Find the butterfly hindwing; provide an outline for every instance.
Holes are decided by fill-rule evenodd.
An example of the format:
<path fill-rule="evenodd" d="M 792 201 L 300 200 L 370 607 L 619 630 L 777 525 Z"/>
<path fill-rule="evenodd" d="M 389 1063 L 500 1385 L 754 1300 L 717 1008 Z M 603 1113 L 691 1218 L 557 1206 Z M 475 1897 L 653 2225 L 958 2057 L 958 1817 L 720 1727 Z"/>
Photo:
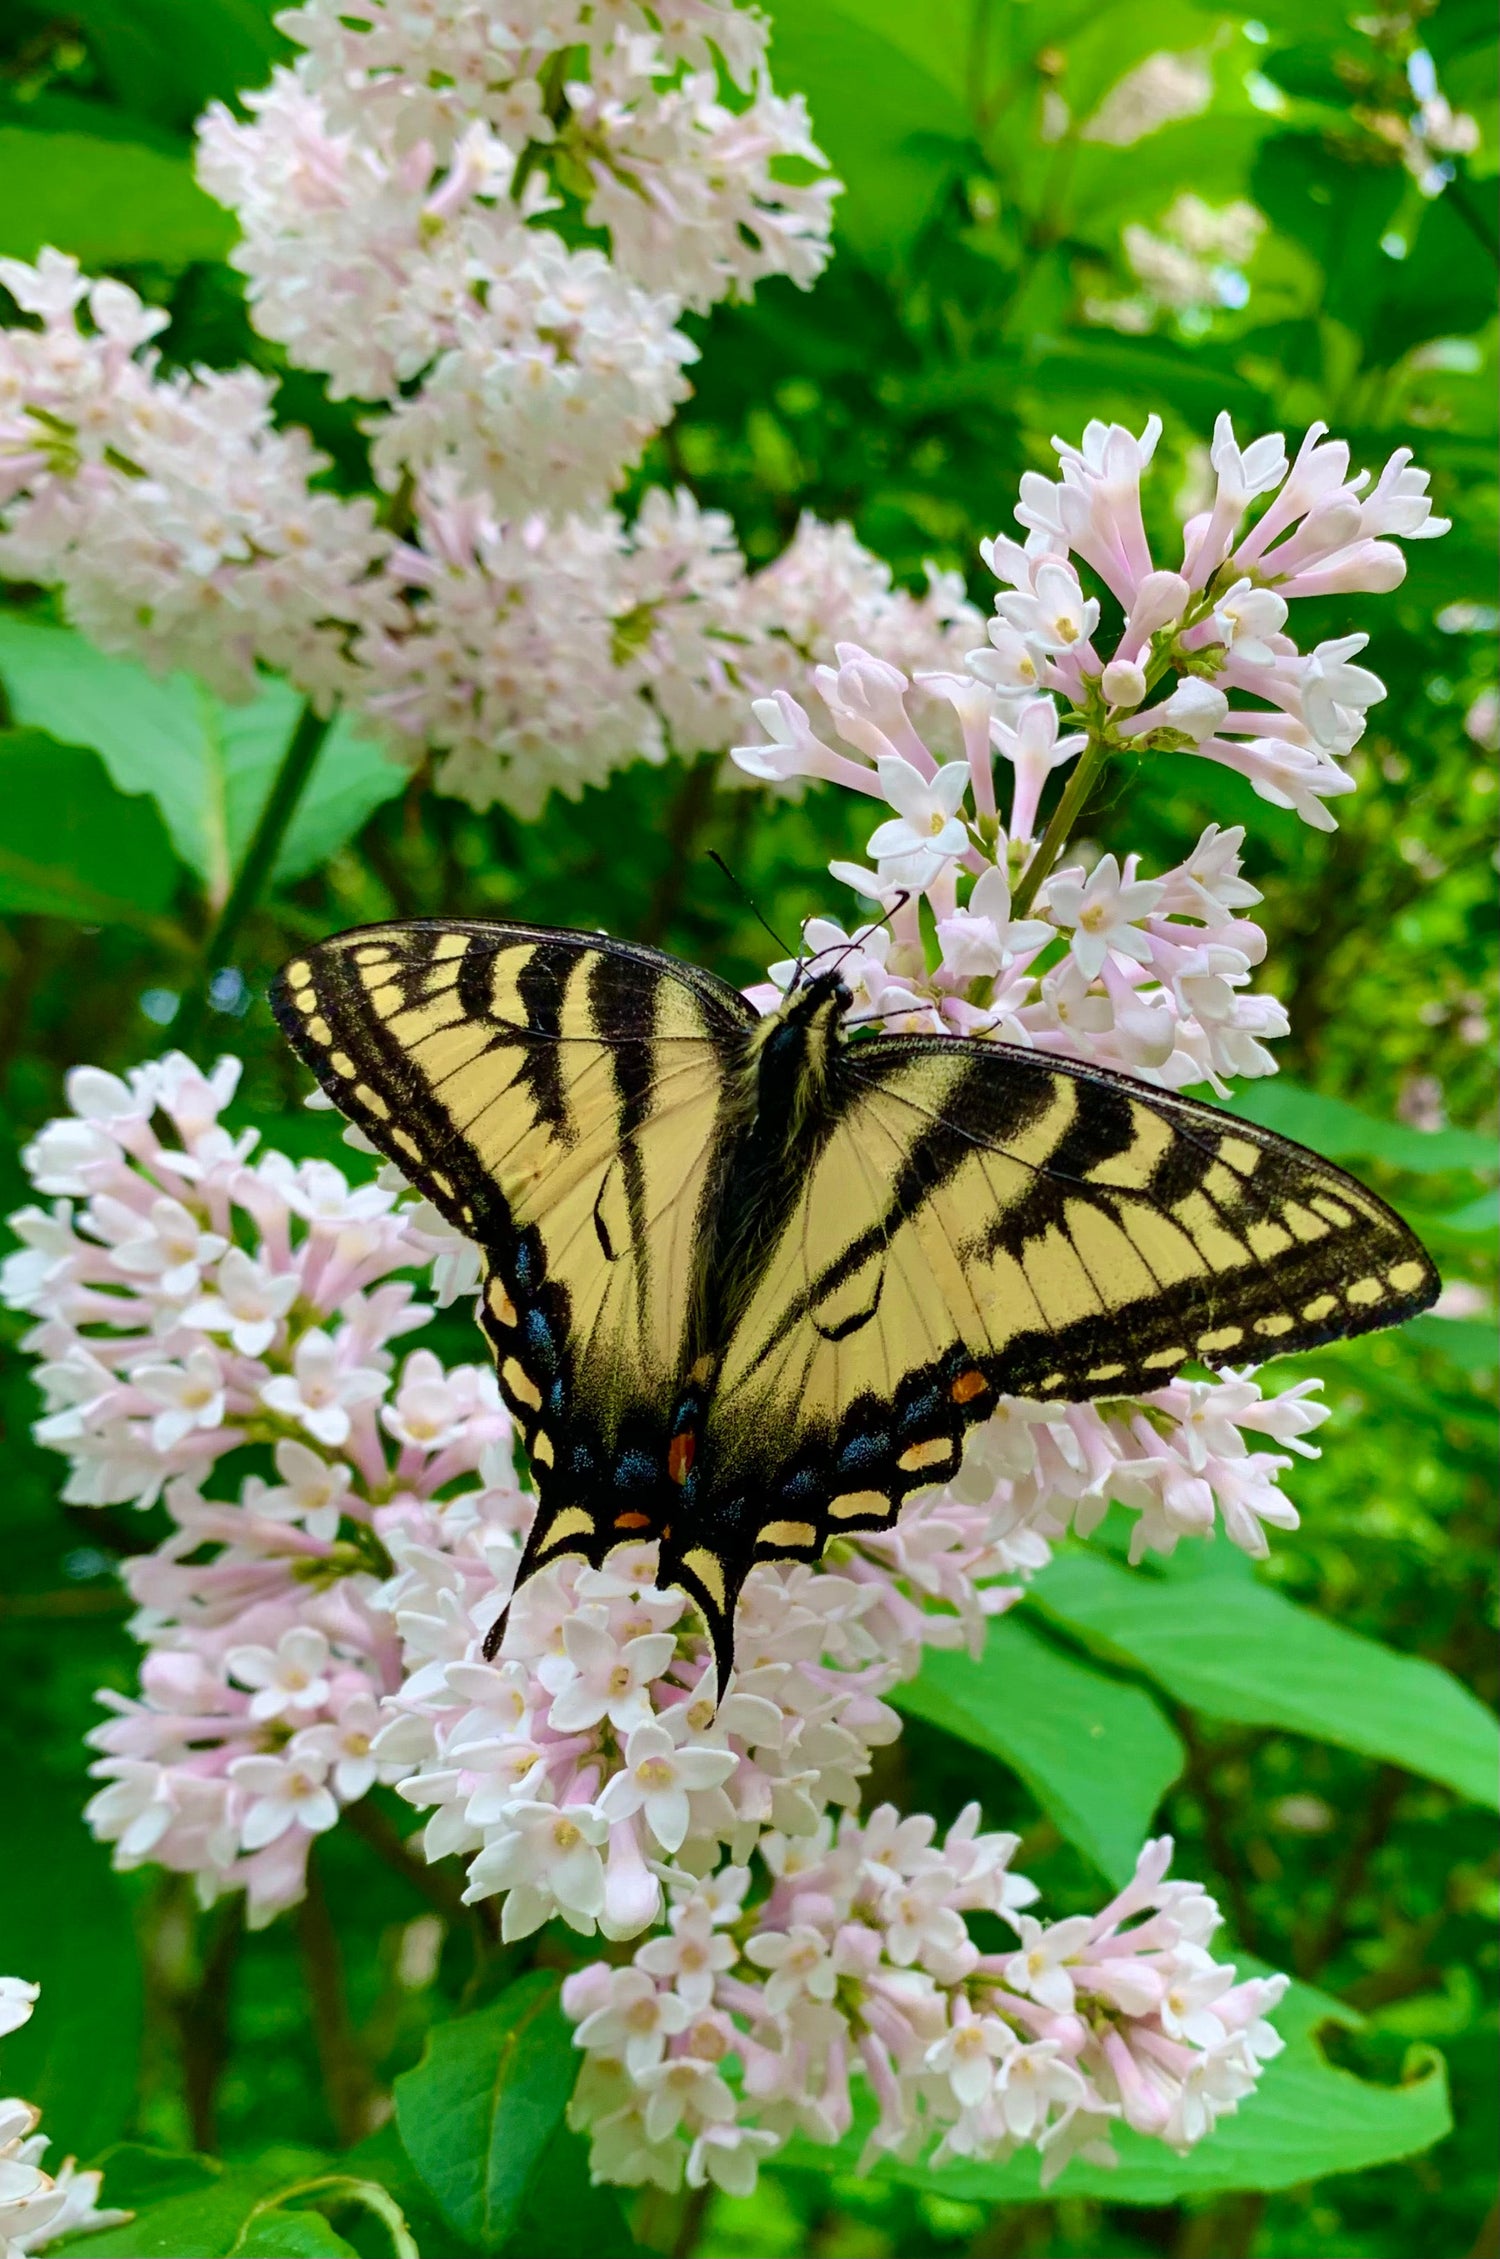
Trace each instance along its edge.
<path fill-rule="evenodd" d="M 655 953 L 591 936 L 523 927 L 436 921 L 360 930 L 309 951 L 280 974 L 271 1001 L 285 1032 L 341 1109 L 485 1255 L 481 1318 L 494 1349 L 502 1388 L 526 1442 L 541 1501 L 528 1555 L 565 1550 L 593 1554 L 646 1528 L 666 1478 L 673 1408 L 683 1389 L 704 1231 L 734 1121 L 736 1063 L 754 1014 L 731 989 Z"/>
<path fill-rule="evenodd" d="M 956 1472 L 964 1431 L 1006 1396 L 1079 1401 L 1159 1389 L 1186 1364 L 1246 1363 L 1397 1321 L 1433 1300 L 1437 1274 L 1407 1227 L 1365 1187 L 1305 1149 L 1210 1107 L 1009 1046 L 898 1036 L 853 1045 L 843 1056 L 830 1122 L 810 1158 L 802 1193 L 765 1258 L 725 1343 L 704 1427 L 699 1538 L 733 1580 L 753 1558 L 782 1553 L 813 1560 L 837 1532 L 889 1527 L 906 1495 Z"/>

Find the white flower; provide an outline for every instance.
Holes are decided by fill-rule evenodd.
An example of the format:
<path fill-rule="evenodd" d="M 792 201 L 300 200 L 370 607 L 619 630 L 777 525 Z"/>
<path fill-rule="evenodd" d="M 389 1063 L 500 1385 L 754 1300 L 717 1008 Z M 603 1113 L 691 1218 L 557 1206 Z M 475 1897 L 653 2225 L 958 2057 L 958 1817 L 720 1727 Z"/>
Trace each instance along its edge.
<path fill-rule="evenodd" d="M 1088 1947 L 1092 1925 L 1088 1916 L 1073 1917 L 1047 1925 L 1025 1914 L 1013 1916 L 1021 1942 L 1020 1949 L 1005 1962 L 1005 1982 L 1057 2013 L 1069 2013 L 1074 2005 L 1074 1983 L 1066 1965 Z"/>
<path fill-rule="evenodd" d="M 556 1909 L 571 1926 L 589 1932 L 604 1906 L 604 1870 L 598 1847 L 608 1834 L 606 1820 L 591 1805 L 560 1806 L 536 1799 L 516 1798 L 505 1805 L 499 1834 L 490 1840 L 471 1865 L 465 1899 L 471 1901 L 501 1888 L 508 1892 L 501 1930 L 506 1940 L 530 1934 Z"/>
<path fill-rule="evenodd" d="M 1224 2026 L 1212 2007 L 1234 1985 L 1235 1973 L 1233 1966 L 1215 1963 L 1203 1949 L 1180 1945 L 1173 1957 L 1174 1966 L 1167 1980 L 1158 2011 L 1163 2029 L 1173 2038 L 1203 2048 L 1221 2047 L 1226 2036 Z"/>
<path fill-rule="evenodd" d="M 749 1939 L 744 1951 L 756 1966 L 772 1972 L 765 1988 L 765 2008 L 771 2016 L 783 2014 L 802 1998 L 831 2002 L 837 1987 L 837 1970 L 822 1933 L 808 1924 L 793 1924 L 787 1931 L 762 1931 Z"/>
<path fill-rule="evenodd" d="M 537 1670 L 542 1683 L 554 1696 L 547 1718 L 554 1731 L 566 1733 L 592 1728 L 605 1719 L 623 1736 L 651 1719 L 650 1687 L 665 1672 L 676 1650 L 675 1636 L 670 1632 L 646 1633 L 620 1643 L 592 1612 L 578 1611 L 563 1624 L 563 1656 L 544 1658 Z"/>
<path fill-rule="evenodd" d="M 241 1840 L 246 1851 L 263 1850 L 295 1826 L 315 1835 L 336 1825 L 340 1807 L 326 1783 L 326 1760 L 316 1751 L 293 1756 L 250 1755 L 230 1760 L 228 1778 L 248 1801 L 241 1824 Z"/>
<path fill-rule="evenodd" d="M 687 2118 L 697 2125 L 731 2125 L 736 2115 L 735 2096 L 712 2062 L 681 2055 L 651 2066 L 636 2074 L 636 2085 L 647 2098 L 643 2115 L 648 2139 L 657 2143 L 666 2140 Z"/>
<path fill-rule="evenodd" d="M 154 1450 L 167 1453 L 193 1432 L 218 1429 L 225 1418 L 225 1382 L 218 1356 L 207 1346 L 192 1349 L 181 1365 L 154 1364 L 138 1367 L 130 1374 L 134 1385 L 152 1402 L 163 1407 L 152 1420 L 151 1439 Z"/>
<path fill-rule="evenodd" d="M 687 1836 L 691 1817 L 690 1792 L 719 1787 L 736 1768 L 733 1752 L 700 1746 L 679 1747 L 666 1725 L 653 1721 L 635 1726 L 629 1735 L 624 1752 L 624 1769 L 610 1778 L 599 1797 L 599 1812 L 611 1823 L 641 1811 L 664 1851 L 677 1852 Z"/>
<path fill-rule="evenodd" d="M 961 2107 L 973 2107 L 983 2101 L 993 2085 L 994 2066 L 1019 2044 L 1011 2028 L 997 2017 L 970 2014 L 925 2050 L 925 2065 L 933 2074 L 946 2077 L 954 2097 Z"/>
<path fill-rule="evenodd" d="M 317 1711 L 329 1697 L 329 1645 L 324 1633 L 310 1626 L 296 1625 L 283 1633 L 275 1649 L 257 1645 L 230 1647 L 226 1657 L 228 1669 L 244 1687 L 255 1689 L 250 1705 L 251 1717 L 260 1720 Z"/>
<path fill-rule="evenodd" d="M 301 1289 L 297 1271 L 274 1274 L 239 1248 L 231 1246 L 224 1255 L 215 1277 L 216 1291 L 194 1303 L 183 1314 L 183 1322 L 211 1332 L 227 1333 L 235 1350 L 248 1357 L 259 1357 L 267 1350 Z"/>
<path fill-rule="evenodd" d="M 1319 644 L 1305 661 L 1299 685 L 1303 715 L 1318 744 L 1333 753 L 1348 753 L 1364 731 L 1366 709 L 1386 696 L 1385 684 L 1370 670 L 1351 664 L 1353 655 L 1367 647 L 1369 636 L 1358 634 Z"/>
<path fill-rule="evenodd" d="M 313 1752 L 332 1768 L 333 1787 L 340 1799 L 348 1804 L 364 1796 L 377 1779 L 379 1770 L 372 1745 L 384 1722 L 372 1694 L 358 1693 L 340 1707 L 337 1721 L 305 1728 L 294 1736 L 288 1750 L 294 1759 Z"/>
<path fill-rule="evenodd" d="M 358 1407 L 380 1398 L 387 1386 L 383 1374 L 359 1366 L 341 1367 L 338 1347 L 322 1328 L 312 1328 L 297 1341 L 293 1375 L 277 1375 L 262 1385 L 259 1395 L 268 1408 L 301 1423 L 320 1443 L 336 1448 L 345 1443 L 351 1432 L 350 1407 Z"/>
<path fill-rule="evenodd" d="M 1161 881 L 1124 880 L 1118 859 L 1112 854 L 1103 856 L 1086 879 L 1081 871 L 1063 871 L 1049 882 L 1046 893 L 1048 911 L 1059 925 L 1074 928 L 1069 948 L 1081 973 L 1090 981 L 1098 976 L 1111 949 L 1142 963 L 1149 962 L 1150 946 L 1134 922 L 1150 915 L 1165 891 Z"/>
<path fill-rule="evenodd" d="M 958 814 L 971 779 L 967 762 L 954 762 L 941 767 L 930 780 L 898 754 L 885 754 L 877 761 L 877 773 L 884 798 L 898 812 L 896 817 L 879 825 L 867 841 L 867 852 L 877 858 L 882 882 L 920 890 L 930 884 L 947 861 L 965 852 L 969 843 L 967 827 Z"/>
<path fill-rule="evenodd" d="M 1076 571 L 1065 561 L 1048 559 L 1034 570 L 1031 593 L 1009 592 L 996 598 L 996 613 L 1041 650 L 1061 653 L 1089 640 L 1098 624 L 1101 610 L 1097 599 L 1085 599 Z"/>
<path fill-rule="evenodd" d="M 695 2139 L 685 2171 L 689 2185 L 697 2189 L 710 2180 L 728 2195 L 746 2197 L 754 2190 L 760 2160 L 781 2146 L 778 2136 L 765 2129 L 738 2124 L 710 2126 Z"/>
<path fill-rule="evenodd" d="M 945 972 L 960 982 L 999 974 L 1014 956 L 1039 949 L 1051 939 L 1053 929 L 1046 921 L 1035 919 L 1011 921 L 1010 887 L 1004 870 L 999 865 L 987 868 L 975 882 L 967 907 L 935 923 Z"/>
<path fill-rule="evenodd" d="M 715 1930 L 712 1910 L 695 1898 L 671 1911 L 671 1935 L 652 1939 L 636 1953 L 637 1963 L 654 1978 L 670 1983 L 696 2016 L 712 2003 L 716 1976 L 732 1967 L 738 1955 L 733 1942 Z"/>
<path fill-rule="evenodd" d="M 300 1519 L 309 1534 L 325 1542 L 336 1536 L 346 1500 L 351 1503 L 351 1469 L 342 1463 L 330 1464 L 304 1444 L 288 1437 L 275 1445 L 274 1464 L 282 1479 L 282 1487 L 265 1491 L 260 1501 L 260 1512 Z"/>
<path fill-rule="evenodd" d="M 110 1238 L 112 1259 L 124 1273 L 152 1284 L 164 1295 L 176 1299 L 192 1295 L 199 1286 L 202 1267 L 224 1253 L 226 1243 L 222 1235 L 204 1230 L 196 1217 L 177 1200 L 163 1196 L 153 1200 L 144 1216 L 103 1194 L 92 1203 L 91 1219 Z"/>
<path fill-rule="evenodd" d="M 1056 2105 L 1069 2112 L 1085 2101 L 1089 2090 L 1079 2072 L 1063 2059 L 1057 2042 L 1044 2041 L 1016 2047 L 999 2063 L 993 2091 L 995 2107 L 1009 2135 L 1022 2141 L 1032 2137 Z"/>
<path fill-rule="evenodd" d="M 1257 438 L 1242 450 L 1235 438 L 1232 421 L 1227 412 L 1221 411 L 1216 419 L 1210 454 L 1211 464 L 1218 475 L 1219 497 L 1238 518 L 1251 499 L 1277 488 L 1287 476 L 1288 465 L 1283 434 L 1273 433 Z"/>
<path fill-rule="evenodd" d="M 1273 666 L 1277 655 L 1268 638 L 1282 630 L 1288 615 L 1288 602 L 1274 590 L 1255 586 L 1247 577 L 1234 582 L 1216 601 L 1212 617 L 1215 633 L 1243 664 Z"/>
<path fill-rule="evenodd" d="M 607 2002 L 585 2017 L 576 2030 L 574 2043 L 580 2047 L 620 2054 L 630 2075 L 636 2079 L 662 2060 L 668 2039 L 686 2029 L 693 2012 L 678 1993 L 658 1989 L 648 1974 L 636 1966 L 611 1971 Z"/>

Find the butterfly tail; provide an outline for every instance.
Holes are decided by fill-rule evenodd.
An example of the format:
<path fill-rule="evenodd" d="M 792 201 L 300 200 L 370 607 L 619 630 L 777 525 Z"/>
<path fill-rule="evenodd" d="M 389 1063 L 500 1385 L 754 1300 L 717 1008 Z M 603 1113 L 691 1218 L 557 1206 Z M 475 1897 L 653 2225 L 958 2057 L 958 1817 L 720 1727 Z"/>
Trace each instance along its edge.
<path fill-rule="evenodd" d="M 718 1688 L 722 1690 L 728 1685 L 734 1662 L 736 1607 L 748 1566 L 733 1562 L 703 1543 L 678 1548 L 664 1544 L 657 1580 L 662 1587 L 678 1585 L 686 1591 L 701 1614 L 712 1647 Z"/>

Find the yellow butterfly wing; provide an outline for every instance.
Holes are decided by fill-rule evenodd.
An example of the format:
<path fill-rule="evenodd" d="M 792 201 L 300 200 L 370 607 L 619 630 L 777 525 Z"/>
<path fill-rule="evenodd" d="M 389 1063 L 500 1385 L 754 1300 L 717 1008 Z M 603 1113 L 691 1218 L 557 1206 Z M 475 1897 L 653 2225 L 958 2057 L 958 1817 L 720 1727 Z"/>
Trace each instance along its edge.
<path fill-rule="evenodd" d="M 843 1058 L 838 1106 L 791 1211 L 733 1316 L 702 1425 L 700 1512 L 684 1563 L 699 1593 L 732 1595 L 752 1558 L 815 1558 L 838 1531 L 889 1527 L 907 1494 L 956 1471 L 965 1429 L 1007 1395 L 1075 1401 L 1158 1389 L 1187 1363 L 1245 1363 L 1396 1321 L 1431 1303 L 1440 1282 L 1420 1243 L 1379 1198 L 1312 1152 L 1214 1109 L 1110 1074 L 998 1045 L 899 1036 L 849 1046 Z"/>
<path fill-rule="evenodd" d="M 704 1240 L 732 1136 L 739 1060 L 756 1014 L 728 985 L 652 952 L 600 937 L 514 925 L 435 920 L 360 929 L 310 949 L 276 977 L 271 1004 L 287 1036 L 339 1107 L 485 1255 L 481 1318 L 495 1350 L 502 1392 L 522 1428 L 541 1500 L 528 1560 L 557 1548 L 594 1554 L 646 1528 L 667 1479 L 671 1413 L 686 1381 Z"/>

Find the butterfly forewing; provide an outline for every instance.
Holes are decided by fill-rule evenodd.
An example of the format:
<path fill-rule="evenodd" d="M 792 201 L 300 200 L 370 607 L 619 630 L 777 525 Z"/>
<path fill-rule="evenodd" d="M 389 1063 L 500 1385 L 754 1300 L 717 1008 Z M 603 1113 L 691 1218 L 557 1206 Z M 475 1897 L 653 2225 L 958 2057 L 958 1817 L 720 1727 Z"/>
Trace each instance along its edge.
<path fill-rule="evenodd" d="M 522 1428 L 542 1500 L 532 1555 L 557 1547 L 594 1552 L 649 1525 L 639 1508 L 665 1485 L 670 1416 L 697 1348 L 691 1340 L 707 1223 L 733 1124 L 737 1063 L 755 1015 L 731 989 L 652 953 L 577 934 L 449 921 L 365 929 L 313 949 L 279 975 L 271 1001 L 284 1030 L 338 1105 L 450 1220 L 480 1243 L 487 1269 L 480 1312 L 495 1351 L 502 1389 Z"/>

